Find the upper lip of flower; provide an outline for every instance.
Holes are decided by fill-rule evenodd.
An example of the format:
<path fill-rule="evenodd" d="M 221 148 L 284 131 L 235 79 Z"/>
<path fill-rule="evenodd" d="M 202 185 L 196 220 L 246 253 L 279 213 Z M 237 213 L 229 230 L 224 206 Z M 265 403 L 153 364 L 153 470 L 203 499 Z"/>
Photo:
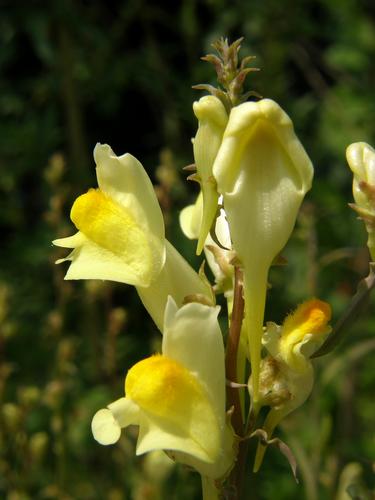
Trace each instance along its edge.
<path fill-rule="evenodd" d="M 158 276 L 165 262 L 165 241 L 163 217 L 151 182 L 140 162 L 130 154 L 117 157 L 108 145 L 97 144 L 93 153 L 97 166 L 98 190 L 92 190 L 78 198 L 73 205 L 71 216 L 80 232 L 72 237 L 55 240 L 54 245 L 74 248 L 66 259 L 72 261 L 66 277 L 70 279 L 91 278 L 108 279 L 146 287 Z"/>

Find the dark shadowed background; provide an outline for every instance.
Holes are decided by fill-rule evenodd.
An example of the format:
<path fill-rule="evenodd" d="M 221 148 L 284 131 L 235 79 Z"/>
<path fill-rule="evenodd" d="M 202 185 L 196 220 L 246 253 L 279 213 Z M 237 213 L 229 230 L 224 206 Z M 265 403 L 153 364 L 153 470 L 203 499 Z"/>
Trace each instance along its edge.
<path fill-rule="evenodd" d="M 375 145 L 375 5 L 373 1 L 335 0 L 267 1 L 183 0 L 170 5 L 139 0 L 106 2 L 56 0 L 46 1 L 0 1 L 0 373 L 0 497 L 9 500 L 43 499 L 180 500 L 199 499 L 199 478 L 182 467 L 170 468 L 160 456 L 134 458 L 135 430 L 126 433 L 115 447 L 102 447 L 93 440 L 89 426 L 94 411 L 122 395 L 124 374 L 130 365 L 157 349 L 160 337 L 131 286 L 98 282 L 63 282 L 66 266 L 56 266 L 52 263 L 67 252 L 51 247 L 51 240 L 74 232 L 68 213 L 76 196 L 97 184 L 92 153 L 95 142 L 109 143 L 117 154 L 132 153 L 143 163 L 155 184 L 165 215 L 168 238 L 197 266 L 200 261 L 194 257 L 194 244 L 184 239 L 178 225 L 178 211 L 195 198 L 196 186 L 187 183 L 181 167 L 193 161 L 191 139 L 197 127 L 191 104 L 203 94 L 190 88 L 196 83 L 216 83 L 213 68 L 198 59 L 211 50 L 210 43 L 223 35 L 232 40 L 244 35 L 242 55 L 254 54 L 261 71 L 248 77 L 248 87 L 279 102 L 294 121 L 296 131 L 314 163 L 316 174 L 315 184 L 304 203 L 295 232 L 285 252 L 289 265 L 272 271 L 267 320 L 279 321 L 299 302 L 314 295 L 332 303 L 335 320 L 345 308 L 368 266 L 365 229 L 347 205 L 351 200 L 351 176 L 345 160 L 345 149 L 351 142 L 366 141 Z M 270 450 L 263 468 L 253 481 L 254 499 L 370 499 L 374 484 L 374 388 L 375 319 L 373 298 L 337 350 L 316 362 L 316 387 L 309 401 L 286 421 L 279 434 L 292 448 L 300 465 L 300 485 L 295 484 L 285 459 L 276 450 Z"/>

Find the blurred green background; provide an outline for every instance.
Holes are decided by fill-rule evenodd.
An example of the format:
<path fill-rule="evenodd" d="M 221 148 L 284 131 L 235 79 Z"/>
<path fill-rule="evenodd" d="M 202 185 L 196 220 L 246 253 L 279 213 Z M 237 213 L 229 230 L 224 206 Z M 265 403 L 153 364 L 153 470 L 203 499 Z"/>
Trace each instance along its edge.
<path fill-rule="evenodd" d="M 90 425 L 93 413 L 122 394 L 126 368 L 158 348 L 159 335 L 131 287 L 105 282 L 63 282 L 66 265 L 54 266 L 54 261 L 67 253 L 50 245 L 52 239 L 74 233 L 68 212 L 75 197 L 96 184 L 92 151 L 96 142 L 109 143 L 118 155 L 129 151 L 141 160 L 157 187 L 158 196 L 164 210 L 168 237 L 197 266 L 193 243 L 184 239 L 178 225 L 178 211 L 195 197 L 197 187 L 186 182 L 181 167 L 192 162 L 191 138 L 197 129 L 191 103 L 203 94 L 190 88 L 193 84 L 215 82 L 213 68 L 200 60 L 215 39 L 225 35 L 232 40 L 244 35 L 242 55 L 255 54 L 262 72 L 251 75 L 247 86 L 280 103 L 294 121 L 296 130 L 313 161 L 317 172 L 314 187 L 305 202 L 293 237 L 284 253 L 290 265 L 273 271 L 266 319 L 280 321 L 298 302 L 315 295 L 332 303 L 335 319 L 339 317 L 368 267 L 365 230 L 346 203 L 352 201 L 350 173 L 345 160 L 345 147 L 352 142 L 365 141 L 375 144 L 375 5 L 373 1 L 337 0 L 265 1 L 185 0 L 169 5 L 139 0 L 104 2 L 53 0 L 49 2 L 0 1 L 0 224 L 1 228 L 0 321 L 0 497 L 9 500 L 44 499 L 136 499 L 199 499 L 199 477 L 182 467 L 171 468 L 162 456 L 134 457 L 135 431 L 126 432 L 116 446 L 102 447 L 92 439 Z M 250 479 L 254 499 L 370 499 L 374 493 L 374 455 L 375 325 L 374 296 L 336 352 L 316 361 L 316 387 L 308 402 L 288 419 L 278 434 L 292 447 L 300 466 L 300 484 L 296 486 L 285 459 L 272 448 L 259 475 Z"/>

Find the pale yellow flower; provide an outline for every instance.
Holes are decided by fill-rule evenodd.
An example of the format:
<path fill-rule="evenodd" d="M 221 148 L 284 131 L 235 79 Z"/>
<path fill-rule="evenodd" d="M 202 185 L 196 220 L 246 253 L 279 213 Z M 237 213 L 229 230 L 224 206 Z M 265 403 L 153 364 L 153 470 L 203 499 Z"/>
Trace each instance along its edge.
<path fill-rule="evenodd" d="M 113 444 L 120 438 L 121 430 L 129 425 L 139 425 L 139 433 L 136 455 L 159 449 L 167 450 L 170 456 L 183 463 L 190 465 L 200 472 L 203 483 L 208 482 L 213 487 L 209 490 L 215 492 L 214 481 L 223 478 L 232 466 L 234 454 L 234 445 L 233 434 L 226 420 L 225 405 L 225 385 L 224 346 L 217 318 L 219 309 L 196 303 L 187 304 L 179 309 L 170 297 L 166 309 L 162 350 L 162 354 L 149 357 L 139 362 L 128 371 L 125 381 L 125 396 L 97 412 L 93 419 L 92 428 L 95 439 L 102 444 Z"/>
<path fill-rule="evenodd" d="M 168 295 L 172 295 L 178 305 L 182 304 L 186 296 L 204 296 L 206 301 L 211 301 L 211 292 L 207 286 L 171 244 L 165 239 L 163 216 L 151 182 L 141 163 L 131 155 L 127 154 L 117 157 L 108 145 L 99 145 L 95 147 L 94 154 L 99 189 L 90 190 L 76 199 L 71 210 L 71 219 L 79 231 L 71 237 L 54 240 L 55 245 L 73 249 L 69 255 L 56 263 L 71 261 L 65 279 L 96 279 L 116 281 L 136 286 L 142 301 L 157 325 L 162 330 L 164 311 Z"/>
<path fill-rule="evenodd" d="M 71 210 L 71 219 L 79 231 L 71 237 L 54 240 L 55 245 L 73 249 L 69 256 L 57 262 L 71 261 L 65 279 L 100 279 L 118 281 L 134 285 L 149 286 L 161 271 L 165 261 L 164 226 L 162 214 L 151 182 L 140 162 L 130 154 L 117 157 L 108 145 L 98 145 L 93 149 L 99 189 L 91 189 L 76 199 Z"/>
<path fill-rule="evenodd" d="M 224 208 L 228 220 L 233 247 L 244 269 L 245 313 L 246 329 L 248 333 L 254 388 L 254 402 L 258 400 L 258 385 L 261 343 L 268 273 L 272 262 L 286 244 L 293 229 L 300 205 L 306 192 L 310 189 L 313 175 L 313 168 L 310 160 L 294 132 L 292 121 L 276 102 L 269 99 L 264 99 L 257 102 L 248 102 L 235 107 L 231 111 L 222 142 L 213 166 L 213 174 L 217 182 L 217 189 L 224 198 Z"/>

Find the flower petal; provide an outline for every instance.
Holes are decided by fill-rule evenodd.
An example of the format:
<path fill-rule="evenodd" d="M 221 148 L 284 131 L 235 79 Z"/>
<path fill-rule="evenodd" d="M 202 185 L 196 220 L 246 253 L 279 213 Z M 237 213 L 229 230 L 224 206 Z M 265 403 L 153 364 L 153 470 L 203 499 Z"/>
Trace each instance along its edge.
<path fill-rule="evenodd" d="M 197 303 L 189 303 L 177 309 L 173 299 L 169 297 L 166 308 L 163 341 L 163 354 L 178 361 L 197 376 L 200 381 L 205 385 L 209 395 L 221 428 L 225 425 L 225 376 L 223 339 L 217 318 L 220 308 L 207 306 Z"/>
<path fill-rule="evenodd" d="M 347 147 L 346 154 L 347 160 L 351 170 L 358 180 L 362 180 L 372 185 L 375 185 L 375 150 L 368 144 L 364 142 L 356 142 Z"/>
<path fill-rule="evenodd" d="M 179 218 L 180 226 L 185 236 L 190 239 L 198 239 L 201 225 L 203 210 L 203 196 L 201 191 L 197 198 L 195 203 L 187 206 L 180 212 Z"/>
<path fill-rule="evenodd" d="M 130 425 L 138 425 L 140 417 L 140 409 L 130 398 L 123 397 L 108 405 L 108 408 L 112 413 L 117 422 L 120 426 L 122 428 L 126 427 Z"/>
<path fill-rule="evenodd" d="M 75 200 L 71 212 L 71 218 L 79 232 L 70 238 L 57 239 L 53 242 L 59 246 L 66 246 L 75 250 L 66 258 L 59 261 L 70 260 L 72 264 L 67 274 L 66 279 L 108 279 L 136 285 L 148 286 L 160 272 L 165 260 L 164 225 L 162 214 L 152 184 L 140 162 L 128 153 L 118 158 L 108 145 L 97 145 L 94 151 L 94 156 L 97 163 L 97 171 L 98 183 L 101 189 L 92 189 Z"/>
<path fill-rule="evenodd" d="M 140 225 L 143 225 L 144 229 L 149 231 L 154 235 L 156 239 L 164 239 L 164 223 L 162 213 L 150 179 L 142 165 L 136 158 L 128 153 L 118 157 L 114 153 L 108 144 L 102 145 L 98 143 L 95 147 L 94 152 L 94 158 L 97 166 L 96 170 L 99 188 L 127 209 L 134 214 Z"/>
<path fill-rule="evenodd" d="M 232 109 L 223 139 L 223 143 L 217 155 L 213 168 L 213 172 L 218 184 L 218 188 L 221 193 L 231 192 L 235 189 L 235 185 L 238 181 L 242 168 L 241 164 L 245 150 L 251 145 L 259 148 L 254 155 L 256 160 L 260 152 L 265 155 L 263 159 L 267 159 L 267 155 L 281 155 L 274 158 L 278 161 L 282 160 L 284 153 L 290 160 L 290 166 L 294 173 L 294 178 L 299 189 L 304 193 L 310 189 L 313 175 L 313 167 L 303 147 L 294 133 L 293 124 L 289 117 L 275 101 L 268 99 L 262 99 L 261 101 L 244 103 Z M 271 143 L 256 129 L 260 125 L 271 126 L 274 136 Z M 266 150 L 277 143 L 281 146 L 278 152 Z M 266 162 L 263 166 L 266 171 L 273 167 L 275 162 Z M 248 158 L 248 169 L 252 168 L 251 158 Z"/>
<path fill-rule="evenodd" d="M 67 248 L 75 248 L 82 245 L 86 242 L 87 238 L 79 231 L 73 235 L 69 237 L 62 238 L 56 239 L 52 241 L 53 245 L 60 247 Z M 69 259 L 64 259 L 61 261 L 67 260 Z"/>
<path fill-rule="evenodd" d="M 103 445 L 108 445 L 113 444 L 119 440 L 121 433 L 121 428 L 112 413 L 109 409 L 101 409 L 94 415 L 91 426 L 93 435 L 96 441 Z"/>
<path fill-rule="evenodd" d="M 94 438 L 102 445 L 108 445 L 117 442 L 121 434 L 121 429 L 130 425 L 134 425 L 139 423 L 139 407 L 134 402 L 127 398 L 123 397 L 112 403 L 110 403 L 107 408 L 99 410 L 94 416 L 91 425 Z"/>
<path fill-rule="evenodd" d="M 185 366 L 179 362 L 164 355 L 155 355 L 139 362 L 128 371 L 125 382 L 125 390 L 127 398 L 131 399 L 143 412 L 144 418 L 140 423 L 140 433 L 144 435 L 143 427 L 147 426 L 148 432 L 152 429 L 152 442 L 159 439 L 161 434 L 170 443 L 177 439 L 183 442 L 185 447 L 178 450 L 191 454 L 194 447 L 194 454 L 209 462 L 213 462 L 218 458 L 221 448 L 221 433 L 214 407 L 201 380 Z M 167 449 L 172 445 L 164 443 L 160 447 Z"/>
<path fill-rule="evenodd" d="M 141 286 L 137 286 L 137 291 L 145 307 L 158 327 L 160 331 L 163 331 L 164 312 L 169 294 L 173 298 L 180 307 L 187 296 L 196 294 L 206 297 L 207 300 L 211 300 L 211 296 L 210 289 L 193 269 L 174 247 L 165 239 L 166 251 L 166 261 L 160 273 L 154 281 L 147 287 Z"/>
<path fill-rule="evenodd" d="M 184 433 L 181 428 L 173 428 L 170 424 L 166 425 L 162 420 L 155 417 L 146 416 L 143 420 L 140 426 L 136 452 L 139 455 L 154 450 L 162 449 L 165 450 L 180 451 L 192 456 L 206 463 L 212 463 L 216 457 L 211 456 L 202 446 L 189 435 L 189 429 Z"/>
<path fill-rule="evenodd" d="M 108 280 L 125 283 L 133 285 L 144 285 L 149 283 L 150 276 L 148 264 L 141 259 L 131 265 L 127 263 L 119 256 L 86 238 L 85 237 L 81 246 L 76 247 L 66 258 L 60 259 L 57 263 L 65 261 L 72 261 L 65 276 L 65 280 L 82 279 L 95 279 Z M 56 240 L 62 243 L 66 239 Z"/>

